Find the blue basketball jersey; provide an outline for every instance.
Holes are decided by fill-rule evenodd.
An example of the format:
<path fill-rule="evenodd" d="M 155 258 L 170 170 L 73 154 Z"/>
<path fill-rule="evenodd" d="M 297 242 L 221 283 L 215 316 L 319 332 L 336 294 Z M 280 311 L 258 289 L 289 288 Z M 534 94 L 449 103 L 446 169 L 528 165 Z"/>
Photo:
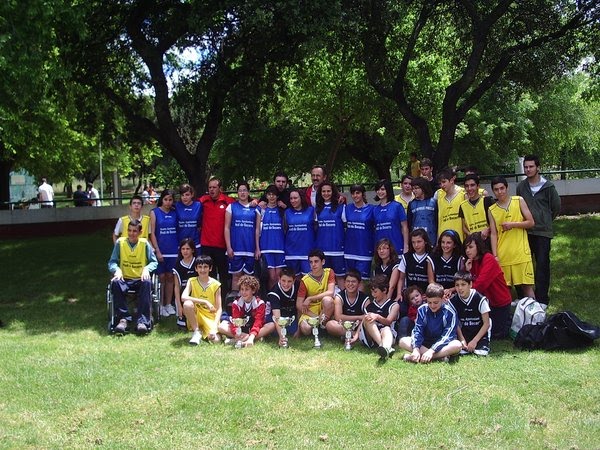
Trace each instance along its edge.
<path fill-rule="evenodd" d="M 344 210 L 344 205 L 338 205 L 335 211 L 332 210 L 331 204 L 325 204 L 323 208 L 317 215 L 317 220 L 318 226 L 316 234 L 316 248 L 321 249 L 325 255 L 332 256 L 344 256 L 344 227 L 343 223 L 345 219 Z"/>
<path fill-rule="evenodd" d="M 359 208 L 353 204 L 346 206 L 345 213 L 347 222 L 347 226 L 345 238 L 345 258 L 350 259 L 366 261 L 371 261 L 373 257 L 374 247 L 374 225 L 375 223 L 373 205 L 366 204 Z"/>
<path fill-rule="evenodd" d="M 178 254 L 177 221 L 176 212 L 174 209 L 166 213 L 159 207 L 153 209 L 156 221 L 155 222 L 155 233 L 158 246 L 164 258 L 176 258 Z"/>
<path fill-rule="evenodd" d="M 262 214 L 260 242 L 260 248 L 262 253 L 278 253 L 283 254 L 285 251 L 285 238 L 283 224 L 283 212 L 277 207 L 272 208 L 268 207 L 262 211 Z"/>
<path fill-rule="evenodd" d="M 407 219 L 405 211 L 402 205 L 398 202 L 394 200 L 384 206 L 378 205 L 374 206 L 375 228 L 375 242 L 377 242 L 383 238 L 389 238 L 399 255 L 402 254 L 404 246 L 401 223 L 406 221 Z"/>
<path fill-rule="evenodd" d="M 407 216 L 408 218 L 409 230 L 412 231 L 416 229 L 423 229 L 427 232 L 431 244 L 435 245 L 437 237 L 437 201 L 432 198 L 421 200 L 414 199 L 409 203 Z"/>
<path fill-rule="evenodd" d="M 300 212 L 292 208 L 285 209 L 285 218 L 287 228 L 285 240 L 285 248 L 286 260 L 307 260 L 309 252 L 314 248 L 315 239 L 314 224 L 314 208 L 310 206 Z"/>
<path fill-rule="evenodd" d="M 177 220 L 177 238 L 179 243 L 185 238 L 190 238 L 194 240 L 196 248 L 200 248 L 200 236 L 198 228 L 201 224 L 202 208 L 202 204 L 196 200 L 190 205 L 185 205 L 180 201 L 175 204 Z"/>
<path fill-rule="evenodd" d="M 254 257 L 256 247 L 255 238 L 255 231 L 258 209 L 249 205 L 244 206 L 238 202 L 234 202 L 227 207 L 227 211 L 231 212 L 230 240 L 232 248 L 236 256 L 245 256 Z"/>

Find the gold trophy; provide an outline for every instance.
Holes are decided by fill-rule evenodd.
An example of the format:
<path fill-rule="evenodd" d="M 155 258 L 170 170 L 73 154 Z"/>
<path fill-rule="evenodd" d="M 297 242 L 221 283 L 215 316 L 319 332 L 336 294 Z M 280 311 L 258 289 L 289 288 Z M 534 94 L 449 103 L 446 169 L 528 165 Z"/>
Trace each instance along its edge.
<path fill-rule="evenodd" d="M 250 318 L 248 317 L 245 317 L 241 318 L 230 318 L 231 323 L 235 326 L 236 326 L 236 339 L 235 348 L 237 349 L 241 349 L 242 347 L 242 342 L 240 338 L 242 333 L 242 327 L 246 325 L 248 322 Z"/>
<path fill-rule="evenodd" d="M 283 348 L 288 348 L 289 346 L 288 344 L 287 331 L 286 327 L 290 325 L 294 322 L 295 318 L 295 316 L 290 316 L 292 317 L 280 317 L 277 319 L 277 323 L 281 328 L 281 333 L 283 342 L 281 346 Z"/>
<path fill-rule="evenodd" d="M 314 348 L 319 349 L 321 348 L 321 343 L 319 339 L 319 330 L 320 318 L 318 317 L 310 317 L 307 319 L 307 323 L 312 327 L 312 331 L 314 338 Z"/>
<path fill-rule="evenodd" d="M 341 321 L 341 324 L 346 331 L 345 334 L 345 343 L 344 347 L 346 351 L 348 351 L 352 349 L 351 341 L 352 337 L 352 333 L 357 327 L 359 323 L 359 321 Z"/>

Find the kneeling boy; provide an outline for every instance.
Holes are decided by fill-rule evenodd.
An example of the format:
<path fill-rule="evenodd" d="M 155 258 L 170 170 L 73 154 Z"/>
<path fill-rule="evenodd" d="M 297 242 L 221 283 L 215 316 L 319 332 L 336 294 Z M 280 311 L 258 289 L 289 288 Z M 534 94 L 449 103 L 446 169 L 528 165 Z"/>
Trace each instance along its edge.
<path fill-rule="evenodd" d="M 415 324 L 411 337 L 405 337 L 399 340 L 399 347 L 409 352 L 404 357 L 405 361 L 428 363 L 433 360 L 444 360 L 448 357 L 458 354 L 463 345 L 457 340 L 457 317 L 451 306 L 446 305 L 443 299 L 444 293 L 444 287 L 436 283 L 430 283 L 426 290 L 427 303 L 419 307 Z"/>
<path fill-rule="evenodd" d="M 270 305 L 272 313 L 272 320 L 275 325 L 275 328 L 279 337 L 279 346 L 285 345 L 281 327 L 278 323 L 279 317 L 290 317 L 294 316 L 299 319 L 296 308 L 297 293 L 297 289 L 295 285 L 295 271 L 289 267 L 284 267 L 281 271 L 278 282 L 267 295 L 267 301 Z M 298 320 L 296 320 L 287 327 L 287 331 L 293 336 L 298 330 Z"/>

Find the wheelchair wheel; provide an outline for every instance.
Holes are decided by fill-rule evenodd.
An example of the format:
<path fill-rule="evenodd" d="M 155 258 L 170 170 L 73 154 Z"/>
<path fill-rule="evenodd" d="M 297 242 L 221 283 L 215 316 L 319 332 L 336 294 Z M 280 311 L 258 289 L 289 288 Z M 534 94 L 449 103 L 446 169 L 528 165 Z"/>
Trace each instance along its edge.
<path fill-rule="evenodd" d="M 161 288 L 162 288 L 158 274 L 152 274 L 152 292 L 151 297 L 152 303 L 151 307 L 154 325 L 155 324 L 160 322 L 160 316 L 161 294 Z"/>
<path fill-rule="evenodd" d="M 114 320 L 115 322 L 114 315 L 114 307 L 113 296 L 111 290 L 111 284 L 109 283 L 106 290 L 106 300 L 108 320 L 107 328 L 109 333 L 113 333 L 115 325 Z"/>

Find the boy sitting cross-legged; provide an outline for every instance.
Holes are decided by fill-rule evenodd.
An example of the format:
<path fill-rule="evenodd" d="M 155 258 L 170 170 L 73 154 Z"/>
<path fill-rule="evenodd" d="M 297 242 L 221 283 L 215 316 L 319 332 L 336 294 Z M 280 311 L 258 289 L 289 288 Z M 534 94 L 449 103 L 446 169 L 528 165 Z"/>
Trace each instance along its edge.
<path fill-rule="evenodd" d="M 447 361 L 447 357 L 458 354 L 463 345 L 457 339 L 457 317 L 452 307 L 447 305 L 443 300 L 444 292 L 444 287 L 436 283 L 430 283 L 426 290 L 427 303 L 419 307 L 414 328 L 411 336 L 400 339 L 399 347 L 411 353 L 404 355 L 404 361 L 428 363 L 434 360 L 440 360 Z"/>

